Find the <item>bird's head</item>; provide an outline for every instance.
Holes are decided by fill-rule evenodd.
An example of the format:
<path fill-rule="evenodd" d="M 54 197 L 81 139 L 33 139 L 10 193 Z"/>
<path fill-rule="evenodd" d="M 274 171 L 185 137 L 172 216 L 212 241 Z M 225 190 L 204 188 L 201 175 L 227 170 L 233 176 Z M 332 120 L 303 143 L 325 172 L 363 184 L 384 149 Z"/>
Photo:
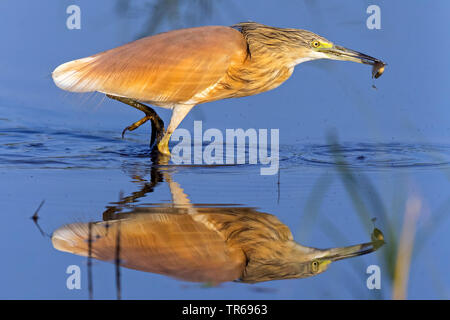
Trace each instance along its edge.
<path fill-rule="evenodd" d="M 381 60 L 353 50 L 337 45 L 323 37 L 307 30 L 284 28 L 276 28 L 252 22 L 246 22 L 234 26 L 244 35 L 249 45 L 250 53 L 253 50 L 266 54 L 270 52 L 277 58 L 277 61 L 282 61 L 292 67 L 300 63 L 312 60 L 321 59 L 326 59 L 356 62 L 373 66 L 372 74 L 376 79 L 383 73 L 385 64 Z"/>
<path fill-rule="evenodd" d="M 383 245 L 385 241 L 381 239 L 376 239 L 371 242 L 351 246 L 326 249 L 319 249 L 303 246 L 293 242 L 288 243 L 284 245 L 277 245 L 273 247 L 265 243 L 268 251 L 266 254 L 255 257 L 250 256 L 243 276 L 239 281 L 250 283 L 254 283 L 263 281 L 287 279 L 298 278 L 305 278 L 317 275 L 327 270 L 331 263 L 339 260 L 346 259 L 367 254 L 373 252 Z"/>
<path fill-rule="evenodd" d="M 299 37 L 300 47 L 304 49 L 299 51 L 300 53 L 299 62 L 306 59 L 310 60 L 317 59 L 327 59 L 344 61 L 348 61 L 371 65 L 373 66 L 373 76 L 377 78 L 383 74 L 385 63 L 379 59 L 370 56 L 335 44 L 324 38 L 311 32 L 304 30 L 298 30 L 297 36 Z"/>
<path fill-rule="evenodd" d="M 358 256 L 367 254 L 377 250 L 380 245 L 379 243 L 370 242 L 351 246 L 334 248 L 328 249 L 319 249 L 309 248 L 311 251 L 311 253 L 305 255 L 306 261 L 299 264 L 304 264 L 301 269 L 303 270 L 302 277 L 314 276 L 323 272 L 326 271 L 331 263 L 336 261 L 350 258 Z"/>

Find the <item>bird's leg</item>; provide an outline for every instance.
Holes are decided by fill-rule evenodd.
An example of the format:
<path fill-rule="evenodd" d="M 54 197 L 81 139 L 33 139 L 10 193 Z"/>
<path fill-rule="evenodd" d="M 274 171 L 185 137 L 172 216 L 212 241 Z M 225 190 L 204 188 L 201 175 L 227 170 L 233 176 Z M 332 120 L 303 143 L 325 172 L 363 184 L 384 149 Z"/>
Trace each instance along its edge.
<path fill-rule="evenodd" d="M 155 140 L 157 144 L 163 136 L 165 131 L 164 126 L 164 122 L 153 109 L 147 106 L 132 99 L 128 98 L 120 97 L 108 94 L 106 94 L 107 97 L 121 102 L 129 105 L 145 113 L 146 116 L 129 126 L 124 129 L 122 133 L 122 138 L 126 131 L 132 131 L 136 129 L 143 124 L 149 120 L 151 120 L 152 131 L 151 132 L 150 147 L 154 146 Z"/>
<path fill-rule="evenodd" d="M 164 154 L 170 155 L 170 152 L 168 146 L 169 141 L 172 134 L 194 105 L 176 105 L 173 110 L 170 122 L 166 132 L 163 137 L 159 142 L 157 146 L 159 151 Z"/>

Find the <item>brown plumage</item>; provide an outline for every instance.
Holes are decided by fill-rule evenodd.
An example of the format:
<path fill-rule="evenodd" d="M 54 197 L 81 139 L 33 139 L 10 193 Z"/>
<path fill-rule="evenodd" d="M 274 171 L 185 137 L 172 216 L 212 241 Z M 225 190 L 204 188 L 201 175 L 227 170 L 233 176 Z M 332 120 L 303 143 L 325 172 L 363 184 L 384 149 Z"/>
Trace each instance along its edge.
<path fill-rule="evenodd" d="M 220 282 L 236 280 L 245 276 L 244 272 L 248 260 L 253 261 L 253 256 L 264 255 L 262 242 L 279 241 L 292 241 L 292 236 L 288 228 L 275 217 L 246 208 L 222 208 L 197 208 L 194 215 L 186 214 L 186 209 L 168 208 L 138 208 L 134 213 L 122 215 L 119 225 L 118 220 L 94 223 L 92 230 L 93 241 L 92 248 L 92 258 L 108 261 L 114 261 L 116 235 L 120 224 L 121 252 L 121 260 L 124 267 L 155 273 L 163 274 L 190 281 L 203 282 Z M 76 223 L 58 229 L 52 237 L 54 246 L 59 250 L 87 256 L 88 224 Z M 240 228 L 244 222 L 246 228 Z M 255 247 L 255 242 L 260 243 Z"/>
<path fill-rule="evenodd" d="M 292 50 L 296 46 L 289 45 L 289 36 L 294 38 L 298 30 L 273 28 L 253 23 L 242 23 L 233 27 L 211 26 L 177 30 L 144 38 L 104 52 L 85 58 L 69 62 L 56 68 L 52 75 L 56 83 L 61 89 L 77 92 L 99 91 L 113 95 L 126 97 L 160 106 L 171 107 L 177 104 L 197 104 L 230 97 L 250 95 L 271 89 L 279 85 L 289 77 L 295 65 L 295 61 L 300 53 Z M 272 59 L 278 60 L 276 65 L 270 63 Z"/>
<path fill-rule="evenodd" d="M 192 107 L 198 104 L 227 98 L 253 95 L 275 88 L 288 79 L 297 64 L 310 60 L 324 58 L 356 61 L 371 64 L 379 60 L 351 51 L 343 51 L 341 46 L 334 48 L 332 43 L 324 38 L 305 30 L 276 28 L 252 22 L 236 24 L 232 27 L 220 26 L 209 26 L 171 31 L 144 38 L 89 57 L 68 62 L 57 67 L 52 74 L 56 85 L 65 90 L 77 92 L 86 92 L 97 91 L 110 95 L 148 103 L 174 110 L 167 132 L 158 145 L 159 150 L 164 153 L 168 153 L 168 143 L 170 136 Z M 132 131 L 142 123 L 132 127 Z"/>
<path fill-rule="evenodd" d="M 134 193 L 111 206 L 103 213 L 104 221 L 92 223 L 76 223 L 63 226 L 53 232 L 52 241 L 55 248 L 59 250 L 85 256 L 89 256 L 89 243 L 91 243 L 92 257 L 106 261 L 116 260 L 116 249 L 120 248 L 120 262 L 122 266 L 143 271 L 162 274 L 189 281 L 218 283 L 227 281 L 238 280 L 250 283 L 281 279 L 309 277 L 325 271 L 330 262 L 372 252 L 382 244 L 382 238 L 380 230 L 372 242 L 349 247 L 322 250 L 303 246 L 294 241 L 291 231 L 273 215 L 257 211 L 252 208 L 224 206 L 209 207 L 192 205 L 187 195 L 178 183 L 173 181 L 171 172 L 166 170 L 160 172 L 156 167 L 150 185 L 144 185 L 142 190 Z M 125 205 L 129 207 L 139 198 L 143 197 L 152 190 L 161 178 L 168 184 L 172 200 L 170 205 L 134 208 L 131 212 L 121 212 Z M 120 246 L 117 245 L 117 235 L 120 235 Z M 93 241 L 89 241 L 89 229 Z"/>
<path fill-rule="evenodd" d="M 202 27 L 198 28 L 178 30 L 141 39 L 111 50 L 106 51 L 84 59 L 76 60 L 62 65 L 55 70 L 53 76 L 57 85 L 66 90 L 79 92 L 96 91 L 107 93 L 113 95 L 126 97 L 160 106 L 171 107 L 177 104 L 184 104 L 217 82 L 224 76 L 231 65 L 242 62 L 246 55 L 246 48 L 245 41 L 239 32 L 233 29 L 225 27 Z"/>
<path fill-rule="evenodd" d="M 351 247 L 322 250 L 303 246 L 294 241 L 289 228 L 272 215 L 256 211 L 250 208 L 216 207 L 152 208 L 136 208 L 133 212 L 121 214 L 114 220 L 97 222 L 92 225 L 92 257 L 103 261 L 115 261 L 117 233 L 120 227 L 120 260 L 122 266 L 133 269 L 166 275 L 187 281 L 219 283 L 236 280 L 249 283 L 273 280 L 310 277 L 326 270 L 328 263 L 340 255 L 347 254 L 341 258 L 364 254 L 376 250 L 371 242 Z M 89 223 L 75 223 L 58 228 L 52 235 L 53 246 L 58 250 L 84 256 L 88 256 Z M 315 269 L 312 262 L 316 260 L 324 265 Z"/>

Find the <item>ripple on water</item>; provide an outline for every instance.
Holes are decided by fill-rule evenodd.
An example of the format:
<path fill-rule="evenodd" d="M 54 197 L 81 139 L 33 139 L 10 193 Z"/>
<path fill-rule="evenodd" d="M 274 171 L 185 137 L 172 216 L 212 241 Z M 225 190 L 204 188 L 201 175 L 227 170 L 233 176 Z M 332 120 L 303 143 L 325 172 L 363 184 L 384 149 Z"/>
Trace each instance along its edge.
<path fill-rule="evenodd" d="M 44 168 L 67 169 L 79 168 L 94 169 L 113 169 L 122 168 L 125 160 L 128 164 L 149 164 L 150 152 L 148 146 L 148 136 L 143 133 L 130 135 L 123 141 L 118 132 L 102 131 L 82 133 L 68 130 L 53 130 L 46 128 L 35 129 L 23 128 L 1 128 L 0 133 L 2 137 L 0 141 L 0 167 L 17 168 Z M 425 144 L 385 143 L 345 143 L 338 145 L 307 144 L 296 146 L 280 146 L 280 166 L 305 166 L 326 167 L 343 166 L 368 170 L 400 168 L 435 168 L 450 167 L 450 145 Z"/>
<path fill-rule="evenodd" d="M 339 145 L 327 145 L 313 144 L 301 146 L 296 149 L 291 150 L 291 156 L 287 158 L 288 162 L 312 166 L 344 166 L 352 168 L 371 169 L 414 168 L 450 167 L 450 145 L 426 144 L 384 143 L 344 143 Z"/>
<path fill-rule="evenodd" d="M 0 167 L 17 168 L 64 169 L 84 168 L 88 169 L 119 168 L 123 165 L 124 156 L 129 161 L 137 161 L 142 162 L 143 158 L 148 159 L 149 155 L 148 145 L 144 143 L 132 143 L 134 139 L 122 140 L 116 132 L 106 132 L 81 133 L 68 130 L 35 129 L 21 128 L 1 128 L 0 133 L 2 137 L 0 144 Z"/>

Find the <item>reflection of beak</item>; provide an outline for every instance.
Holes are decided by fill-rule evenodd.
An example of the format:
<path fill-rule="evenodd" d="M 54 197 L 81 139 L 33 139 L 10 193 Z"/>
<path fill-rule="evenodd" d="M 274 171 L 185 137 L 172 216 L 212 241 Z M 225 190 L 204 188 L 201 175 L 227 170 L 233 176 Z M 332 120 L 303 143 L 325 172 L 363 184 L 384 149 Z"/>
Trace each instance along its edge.
<path fill-rule="evenodd" d="M 335 248 L 325 250 L 325 255 L 320 258 L 328 260 L 336 261 L 349 258 L 358 256 L 370 253 L 376 250 L 384 244 L 384 240 L 377 240 L 377 241 L 366 243 L 345 247 Z"/>
<path fill-rule="evenodd" d="M 371 65 L 380 64 L 380 63 L 384 65 L 385 63 L 378 59 L 356 51 L 345 48 L 340 46 L 335 45 L 330 48 L 323 48 L 318 50 L 328 55 L 330 59 L 346 61 L 351 61 Z"/>

